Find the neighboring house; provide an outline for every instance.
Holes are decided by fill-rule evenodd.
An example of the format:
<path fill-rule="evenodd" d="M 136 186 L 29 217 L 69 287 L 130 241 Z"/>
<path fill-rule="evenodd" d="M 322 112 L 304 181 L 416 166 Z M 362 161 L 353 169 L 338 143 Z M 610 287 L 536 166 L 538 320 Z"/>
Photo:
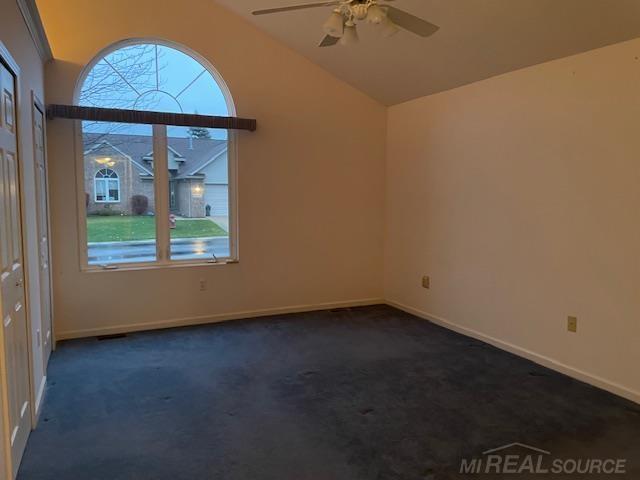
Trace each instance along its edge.
<path fill-rule="evenodd" d="M 88 214 L 98 214 L 105 210 L 128 214 L 132 213 L 131 198 L 136 195 L 145 195 L 149 202 L 149 212 L 155 212 L 154 195 L 153 158 L 152 136 L 111 134 L 84 134 L 84 175 Z M 223 140 L 179 138 L 168 138 L 168 152 L 170 208 L 172 213 L 189 218 L 201 218 L 207 215 L 228 216 L 228 181 L 227 142 Z"/>

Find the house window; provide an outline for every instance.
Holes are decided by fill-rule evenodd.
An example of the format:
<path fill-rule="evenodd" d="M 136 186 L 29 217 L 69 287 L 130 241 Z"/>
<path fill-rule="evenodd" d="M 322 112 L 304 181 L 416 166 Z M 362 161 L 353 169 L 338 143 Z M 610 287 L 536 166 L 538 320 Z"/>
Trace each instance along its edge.
<path fill-rule="evenodd" d="M 235 137 L 231 131 L 206 128 L 82 121 L 83 142 L 79 188 L 83 189 L 86 201 L 79 204 L 85 227 L 81 244 L 86 246 L 84 268 L 118 268 L 180 264 L 223 263 L 237 260 L 235 204 Z M 181 47 L 163 42 L 128 41 L 108 49 L 86 67 L 76 94 L 76 103 L 80 106 L 235 117 L 235 108 L 223 79 L 207 61 Z"/>
<path fill-rule="evenodd" d="M 116 172 L 109 169 L 102 169 L 97 172 L 94 179 L 95 201 L 99 203 L 118 203 L 120 200 L 120 181 Z"/>
<path fill-rule="evenodd" d="M 170 209 L 173 211 L 177 206 L 176 192 L 175 183 L 173 182 L 171 183 L 170 184 Z"/>

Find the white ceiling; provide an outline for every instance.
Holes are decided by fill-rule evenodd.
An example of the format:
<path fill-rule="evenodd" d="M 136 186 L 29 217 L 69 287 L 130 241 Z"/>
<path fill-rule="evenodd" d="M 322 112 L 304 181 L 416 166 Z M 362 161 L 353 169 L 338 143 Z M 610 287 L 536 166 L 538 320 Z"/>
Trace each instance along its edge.
<path fill-rule="evenodd" d="M 305 0 L 215 0 L 248 19 L 260 28 L 340 78 L 385 104 L 390 105 L 449 89 L 517 69 L 626 40 L 640 36 L 640 0 L 396 0 L 393 5 L 442 27 L 433 37 L 421 38 L 404 31 L 389 39 L 379 38 L 373 26 L 365 25 L 360 28 L 361 44 L 347 47 L 318 48 L 317 44 L 324 37 L 321 27 L 332 8 L 320 8 L 261 16 L 250 15 L 253 10 L 305 3 Z"/>

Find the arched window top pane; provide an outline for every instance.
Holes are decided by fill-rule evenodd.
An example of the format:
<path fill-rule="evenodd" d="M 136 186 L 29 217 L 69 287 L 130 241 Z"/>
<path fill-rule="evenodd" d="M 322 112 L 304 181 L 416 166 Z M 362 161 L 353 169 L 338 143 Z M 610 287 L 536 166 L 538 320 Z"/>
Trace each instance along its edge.
<path fill-rule="evenodd" d="M 117 179 L 118 177 L 117 173 L 115 171 L 108 169 L 102 169 L 96 173 L 96 178 L 102 178 Z"/>
<path fill-rule="evenodd" d="M 137 110 L 226 116 L 230 115 L 225 95 L 210 71 L 196 59 L 180 50 L 157 43 L 140 43 L 119 48 L 99 59 L 87 74 L 81 87 L 78 100 L 79 105 L 106 108 L 132 109 Z"/>

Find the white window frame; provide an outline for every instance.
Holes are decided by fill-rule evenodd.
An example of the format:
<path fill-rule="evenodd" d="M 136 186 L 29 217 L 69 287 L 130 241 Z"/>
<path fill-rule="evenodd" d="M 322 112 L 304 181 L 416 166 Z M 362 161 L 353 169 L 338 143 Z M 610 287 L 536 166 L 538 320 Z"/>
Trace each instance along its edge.
<path fill-rule="evenodd" d="M 95 203 L 104 204 L 116 204 L 121 203 L 121 189 L 120 178 L 116 171 L 106 168 L 104 169 L 100 169 L 94 176 L 94 199 Z M 116 181 L 117 185 L 117 192 L 118 200 L 111 200 L 110 195 L 109 182 L 114 182 L 112 181 Z M 105 184 L 106 200 L 98 200 L 98 183 Z M 114 173 L 117 177 L 102 177 L 98 178 L 98 174 L 103 171 L 109 171 Z"/>
<path fill-rule="evenodd" d="M 100 272 L 165 268 L 176 268 L 230 265 L 239 263 L 238 200 L 238 163 L 237 134 L 234 130 L 227 130 L 227 153 L 229 189 L 229 256 L 210 260 L 171 260 L 170 231 L 169 227 L 170 201 L 168 169 L 167 127 L 163 125 L 153 125 L 153 152 L 154 189 L 156 212 L 156 260 L 151 262 L 122 263 L 105 265 L 90 265 L 88 261 L 87 212 L 85 197 L 84 172 L 85 164 L 83 142 L 82 121 L 74 121 L 74 128 L 76 162 L 77 194 L 76 196 L 80 270 L 84 272 Z M 78 79 L 74 95 L 74 104 L 78 104 L 82 87 L 88 74 L 101 59 L 118 49 L 138 44 L 157 44 L 178 50 L 192 57 L 210 72 L 224 96 L 229 116 L 238 116 L 230 90 L 221 75 L 209 61 L 197 53 L 179 44 L 156 38 L 134 38 L 115 43 L 99 52 L 90 63 L 86 65 Z"/>

